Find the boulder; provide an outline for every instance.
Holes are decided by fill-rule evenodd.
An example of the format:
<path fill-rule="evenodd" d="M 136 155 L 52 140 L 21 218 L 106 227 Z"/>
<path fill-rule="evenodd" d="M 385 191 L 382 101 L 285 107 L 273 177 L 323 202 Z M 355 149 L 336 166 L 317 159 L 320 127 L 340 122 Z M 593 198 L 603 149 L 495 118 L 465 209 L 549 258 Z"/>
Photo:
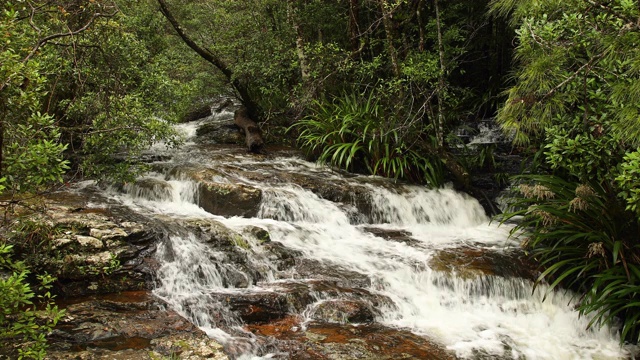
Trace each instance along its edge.
<path fill-rule="evenodd" d="M 248 218 L 257 216 L 262 198 L 262 193 L 260 189 L 240 184 L 231 184 L 211 182 L 201 182 L 199 185 L 199 192 L 198 205 L 208 212 L 214 214 L 228 217 L 233 216 L 247 217 Z"/>
<path fill-rule="evenodd" d="M 239 145 L 243 143 L 244 137 L 240 129 L 230 120 L 224 122 L 220 121 L 212 122 L 207 122 L 201 125 L 196 131 L 196 142 L 202 144 L 235 144 Z"/>
<path fill-rule="evenodd" d="M 210 116 L 212 113 L 212 108 L 210 104 L 202 104 L 187 112 L 180 120 L 181 123 L 184 123 L 193 121 Z"/>
<path fill-rule="evenodd" d="M 482 276 L 519 277 L 531 280 L 535 280 L 537 273 L 535 269 L 535 265 L 530 262 L 522 250 L 518 249 L 494 250 L 483 248 L 477 248 L 466 246 L 463 247 L 439 250 L 429 261 L 429 265 L 432 269 L 454 275 L 466 279 L 472 279 Z"/>
<path fill-rule="evenodd" d="M 373 321 L 375 317 L 373 308 L 365 302 L 360 300 L 352 300 L 339 299 L 335 300 L 329 300 L 318 303 L 311 312 L 310 317 L 315 320 L 323 321 L 331 323 L 339 323 L 343 324 L 348 323 L 369 323 Z"/>
<path fill-rule="evenodd" d="M 167 305 L 159 301 L 147 292 L 124 292 L 69 304 L 60 304 L 66 308 L 66 313 L 56 328 L 49 336 L 50 347 L 46 359 L 114 359 L 129 360 L 177 357 L 181 359 L 229 359 L 224 353 L 222 345 L 207 337 L 206 334 L 175 312 L 166 309 Z"/>
<path fill-rule="evenodd" d="M 217 215 L 230 217 L 230 216 L 253 217 L 257 216 L 262 198 L 262 190 L 247 185 L 236 183 L 231 183 L 224 177 L 214 169 L 202 168 L 195 166 L 181 166 L 175 168 L 170 171 L 169 176 L 184 179 L 190 179 L 198 184 L 198 195 L 196 201 L 198 205 L 208 212 Z"/>

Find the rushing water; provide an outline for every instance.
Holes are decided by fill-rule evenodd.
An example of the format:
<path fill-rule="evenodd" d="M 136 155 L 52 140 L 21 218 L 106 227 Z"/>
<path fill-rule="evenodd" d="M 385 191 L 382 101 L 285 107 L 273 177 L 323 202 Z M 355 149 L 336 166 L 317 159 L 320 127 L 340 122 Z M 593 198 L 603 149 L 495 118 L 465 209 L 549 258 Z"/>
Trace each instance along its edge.
<path fill-rule="evenodd" d="M 437 341 L 461 358 L 483 356 L 519 359 L 618 359 L 626 356 L 612 329 L 587 330 L 589 319 L 580 317 L 574 309 L 576 300 L 569 294 L 558 292 L 548 294 L 543 285 L 532 291 L 533 285 L 528 279 L 489 275 L 470 277 L 433 270 L 430 262 L 439 250 L 467 247 L 503 252 L 518 245 L 508 239 L 509 229 L 490 222 L 476 200 L 449 189 L 431 190 L 416 186 L 398 185 L 379 179 L 364 177 L 346 177 L 297 158 L 285 157 L 266 159 L 236 153 L 217 156 L 192 144 L 173 156 L 175 163 L 190 161 L 215 169 L 242 169 L 226 181 L 244 183 L 261 189 L 263 193 L 259 211 L 256 218 L 224 217 L 212 215 L 196 205 L 197 187 L 194 182 L 158 173 L 147 176 L 163 185 L 153 191 L 130 188 L 111 196 L 134 208 L 167 219 L 203 219 L 216 220 L 239 232 L 248 226 L 257 226 L 269 231 L 272 240 L 323 263 L 367 276 L 372 281 L 366 290 L 392 300 L 379 311 L 376 321 L 388 326 L 404 328 Z M 220 329 L 218 325 L 223 322 L 230 327 L 242 325 L 241 320 L 226 308 L 222 298 L 248 292 L 259 293 L 279 291 L 279 286 L 290 274 L 280 274 L 254 239 L 247 237 L 249 261 L 263 272 L 257 282 L 246 272 L 248 287 L 236 288 L 226 283 L 223 255 L 191 232 L 175 232 L 157 251 L 163 265 L 158 272 L 160 284 L 155 293 L 183 315 L 222 342 L 237 341 L 238 337 Z M 354 204 L 332 202 L 301 186 L 282 180 L 282 173 L 301 174 L 322 181 L 338 181 L 365 198 L 370 207 L 366 214 Z M 398 241 L 375 235 L 370 228 L 407 233 L 412 241 Z M 246 334 L 243 352 L 250 354 L 257 351 L 251 335 Z M 261 173 L 262 182 L 246 176 L 247 172 Z"/>

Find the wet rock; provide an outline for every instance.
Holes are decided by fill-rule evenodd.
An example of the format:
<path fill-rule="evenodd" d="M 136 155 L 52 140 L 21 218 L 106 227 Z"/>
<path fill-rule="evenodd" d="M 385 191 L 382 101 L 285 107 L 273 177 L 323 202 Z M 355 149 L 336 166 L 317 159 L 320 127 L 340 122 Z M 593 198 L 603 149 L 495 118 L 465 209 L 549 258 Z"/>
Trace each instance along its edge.
<path fill-rule="evenodd" d="M 203 124 L 196 130 L 196 136 L 197 134 L 196 142 L 203 144 L 236 144 L 241 145 L 244 141 L 244 136 L 238 127 L 233 122 L 233 118 L 229 121 L 219 122 L 211 122 Z"/>
<path fill-rule="evenodd" d="M 135 197 L 158 201 L 170 199 L 172 192 L 172 186 L 167 182 L 159 179 L 151 178 L 145 178 L 141 179 L 137 179 L 135 182 L 125 184 L 122 190 L 127 193 Z"/>
<path fill-rule="evenodd" d="M 260 227 L 254 226 L 249 226 L 249 227 L 244 228 L 243 233 L 254 237 L 258 242 L 262 244 L 271 242 L 271 238 L 269 232 L 266 230 Z"/>
<path fill-rule="evenodd" d="M 221 273 L 223 280 L 223 286 L 230 288 L 246 288 L 254 283 L 253 278 L 246 273 L 238 269 L 233 266 L 225 266 L 223 265 L 221 269 Z"/>
<path fill-rule="evenodd" d="M 65 315 L 49 338 L 50 346 L 47 359 L 148 359 L 172 357 L 178 357 L 182 359 L 228 359 L 223 350 L 222 345 L 209 338 L 205 334 L 176 313 L 165 309 L 167 305 L 162 303 L 146 292 L 125 293 L 94 298 L 85 298 L 69 299 L 67 303 L 59 304 L 67 310 Z"/>
<path fill-rule="evenodd" d="M 261 190 L 240 184 L 228 184 L 209 182 L 201 182 L 199 185 L 199 198 L 198 205 L 208 212 L 216 215 L 227 216 L 256 217 L 258 213 L 262 195 Z"/>
<path fill-rule="evenodd" d="M 274 345 L 279 351 L 287 353 L 287 358 L 294 359 L 333 359 L 337 360 L 348 359 L 389 360 L 404 359 L 437 360 L 454 360 L 455 356 L 435 342 L 423 337 L 418 336 L 406 331 L 390 328 L 376 324 L 356 326 L 345 324 L 309 323 L 303 328 L 298 317 L 289 316 L 278 321 L 265 324 L 247 324 L 246 329 L 258 335 L 267 336 L 281 341 Z"/>
<path fill-rule="evenodd" d="M 215 220 L 207 219 L 199 219 L 197 220 L 186 220 L 185 225 L 195 231 L 197 235 L 201 237 L 205 242 L 209 243 L 211 247 L 221 251 L 222 255 L 225 259 L 238 264 L 246 264 L 248 259 L 247 252 L 251 247 L 248 241 L 239 233 L 227 227 L 223 224 Z"/>
<path fill-rule="evenodd" d="M 375 318 L 373 309 L 363 301 L 357 300 L 327 300 L 316 305 L 312 311 L 310 317 L 315 320 L 323 321 L 333 323 L 365 323 L 372 322 Z"/>
<path fill-rule="evenodd" d="M 216 247 L 231 247 L 236 245 L 237 239 L 243 237 L 235 231 L 230 229 L 225 225 L 218 221 L 210 219 L 188 219 L 183 222 L 184 226 L 192 230 L 206 241 Z"/>
<path fill-rule="evenodd" d="M 439 250 L 429 262 L 429 266 L 435 270 L 453 274 L 464 279 L 472 279 L 480 276 L 493 275 L 501 277 L 517 277 L 534 280 L 537 275 L 534 264 L 529 261 L 523 251 L 518 249 L 494 250 L 483 248 L 462 247 L 458 248 Z"/>
<path fill-rule="evenodd" d="M 371 279 L 366 275 L 345 269 L 339 266 L 333 264 L 320 262 L 316 260 L 305 258 L 297 258 L 295 267 L 291 270 L 293 278 L 308 279 L 313 279 L 322 280 L 333 284 L 339 287 L 366 288 L 371 285 Z"/>
<path fill-rule="evenodd" d="M 302 258 L 302 252 L 285 247 L 282 243 L 278 242 L 269 242 L 262 245 L 262 247 L 268 255 L 267 256 L 268 260 L 275 265 L 277 270 L 284 271 L 292 268 L 296 265 L 297 259 Z M 287 275 L 291 273 L 293 272 L 288 272 Z"/>
<path fill-rule="evenodd" d="M 324 321 L 341 323 L 354 322 L 366 323 L 372 321 L 378 313 L 377 308 L 392 307 L 393 303 L 386 297 L 372 293 L 363 289 L 340 288 L 329 282 L 317 280 L 309 280 L 305 281 L 297 281 L 279 282 L 271 286 L 271 291 L 234 292 L 233 294 L 213 294 L 212 298 L 219 302 L 226 303 L 231 311 L 236 314 L 246 323 L 265 323 L 280 319 L 292 314 L 305 312 L 311 307 L 310 314 L 311 318 Z"/>
<path fill-rule="evenodd" d="M 296 184 L 305 189 L 309 190 L 323 198 L 338 203 L 358 205 L 368 198 L 368 192 L 366 188 L 361 186 L 355 186 L 339 179 L 322 177 L 316 177 L 300 173 L 282 173 L 280 181 Z"/>
<path fill-rule="evenodd" d="M 277 262 L 279 254 L 270 250 L 278 246 L 273 243 L 262 244 L 251 232 L 257 232 L 258 236 L 269 236 L 267 231 L 257 227 L 249 227 L 240 233 L 230 229 L 220 222 L 212 219 L 192 219 L 183 221 L 184 226 L 190 229 L 200 238 L 207 243 L 216 251 L 217 267 L 222 276 L 224 287 L 245 288 L 262 280 L 267 276 L 271 269 L 269 263 L 256 259 L 272 259 Z"/>
<path fill-rule="evenodd" d="M 206 103 L 207 104 L 202 104 L 196 107 L 185 114 L 180 121 L 180 122 L 184 123 L 193 121 L 210 116 L 212 113 L 212 108 L 210 104 Z"/>
<path fill-rule="evenodd" d="M 378 228 L 372 227 L 366 227 L 365 230 L 370 233 L 376 236 L 389 240 L 406 244 L 412 246 L 421 242 L 411 237 L 411 234 L 408 232 L 400 230 L 395 230 Z"/>
<path fill-rule="evenodd" d="M 198 195 L 197 204 L 208 212 L 216 215 L 227 216 L 256 217 L 257 215 L 262 198 L 262 194 L 261 190 L 247 185 L 236 183 L 232 183 L 215 170 L 190 166 L 176 167 L 171 171 L 169 175 L 184 179 L 188 179 L 192 180 L 198 184 Z"/>
<path fill-rule="evenodd" d="M 214 294 L 213 298 L 227 303 L 232 312 L 239 316 L 245 323 L 265 323 L 273 320 L 282 318 L 288 314 L 288 304 L 286 294 L 277 292 L 266 292 L 254 293 L 235 294 L 231 295 L 227 294 Z"/>

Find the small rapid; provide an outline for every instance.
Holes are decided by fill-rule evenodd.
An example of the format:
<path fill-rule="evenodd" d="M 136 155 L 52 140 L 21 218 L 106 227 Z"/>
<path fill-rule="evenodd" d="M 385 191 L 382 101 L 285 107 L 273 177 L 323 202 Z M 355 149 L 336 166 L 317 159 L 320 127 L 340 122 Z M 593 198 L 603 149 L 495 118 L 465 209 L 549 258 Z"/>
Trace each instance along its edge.
<path fill-rule="evenodd" d="M 491 221 L 475 199 L 450 189 L 429 190 L 422 187 L 398 184 L 378 178 L 343 175 L 291 156 L 254 157 L 240 153 L 215 155 L 214 150 L 190 144 L 172 162 L 188 159 L 227 177 L 225 183 L 255 187 L 262 193 L 256 216 L 248 217 L 213 215 L 197 205 L 201 189 L 194 180 L 172 175 L 169 171 L 148 174 L 146 186 L 131 186 L 109 192 L 112 198 L 139 211 L 174 223 L 174 229 L 185 223 L 218 223 L 225 226 L 237 241 L 234 256 L 243 260 L 232 266 L 223 248 L 214 246 L 193 227 L 176 230 L 158 247 L 157 256 L 162 266 L 157 272 L 158 286 L 154 293 L 182 315 L 223 343 L 242 342 L 235 350 L 238 358 L 287 358 L 287 354 L 260 347 L 258 339 L 243 327 L 243 320 L 229 307 L 229 297 L 282 292 L 283 283 L 313 281 L 307 275 L 296 273 L 295 267 L 284 270 L 264 249 L 260 238 L 249 234 L 247 229 L 267 230 L 271 243 L 278 243 L 293 253 L 327 267 L 360 275 L 368 279 L 361 290 L 386 300 L 368 304 L 374 309 L 375 322 L 394 328 L 406 329 L 437 342 L 461 359 L 622 359 L 629 355 L 620 345 L 614 328 L 588 329 L 589 317 L 580 317 L 575 308 L 577 300 L 572 293 L 561 291 L 549 292 L 543 284 L 535 288 L 530 278 L 478 272 L 464 273 L 467 262 L 450 266 L 448 272 L 434 265 L 442 251 L 456 252 L 460 249 L 502 254 L 519 249 L 519 244 L 509 239 L 509 225 L 499 226 Z M 288 182 L 284 174 L 336 185 L 334 190 L 357 194 L 338 201 L 320 195 L 304 182 Z M 288 309 L 307 322 L 309 310 L 333 298 L 331 294 L 316 295 L 304 309 Z M 169 162 L 162 165 L 168 168 L 177 164 Z M 384 234 L 403 234 L 399 238 Z"/>

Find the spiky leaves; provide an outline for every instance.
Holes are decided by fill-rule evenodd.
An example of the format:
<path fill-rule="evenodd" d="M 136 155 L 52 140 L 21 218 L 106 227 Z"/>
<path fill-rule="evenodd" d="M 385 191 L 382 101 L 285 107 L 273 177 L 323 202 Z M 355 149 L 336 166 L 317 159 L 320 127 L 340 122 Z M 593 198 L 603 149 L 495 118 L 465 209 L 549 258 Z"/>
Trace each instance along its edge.
<path fill-rule="evenodd" d="M 633 1 L 623 0 L 604 2 L 593 0 L 551 0 L 533 1 L 493 0 L 491 4 L 491 13 L 498 15 L 509 15 L 513 25 L 517 27 L 517 42 L 516 53 L 517 69 L 514 75 L 514 85 L 506 91 L 508 99 L 498 114 L 498 121 L 507 129 L 515 131 L 517 143 L 524 144 L 541 135 L 548 126 L 581 119 L 585 127 L 595 124 L 604 125 L 603 131 L 611 131 L 627 142 L 638 144 L 640 140 L 640 54 L 639 47 L 640 41 L 639 8 Z M 609 114 L 610 122 L 602 124 L 602 118 Z"/>
<path fill-rule="evenodd" d="M 318 157 L 319 162 L 326 163 L 342 169 L 365 171 L 372 174 L 424 182 L 436 188 L 444 183 L 444 179 L 442 162 L 437 158 L 424 155 L 417 146 L 416 134 L 420 132 L 414 127 L 407 127 L 395 121 L 393 117 L 385 113 L 376 94 L 372 91 L 367 97 L 352 93 L 331 100 L 317 101 L 315 113 L 291 126 L 300 130 L 299 140 L 301 148 Z"/>
<path fill-rule="evenodd" d="M 591 317 L 591 325 L 612 324 L 617 317 L 622 323 L 622 340 L 637 342 L 640 335 L 640 253 L 637 242 L 640 237 L 640 223 L 634 213 L 624 209 L 625 205 L 612 190 L 595 183 L 583 184 L 567 181 L 553 175 L 518 176 L 521 184 L 511 206 L 518 210 L 505 214 L 502 221 L 516 217 L 521 219 L 511 235 L 524 238 L 523 245 L 540 265 L 541 273 L 537 281 L 550 283 L 551 292 L 556 287 L 563 286 L 577 291 L 582 298 L 579 307 L 580 312 Z"/>

